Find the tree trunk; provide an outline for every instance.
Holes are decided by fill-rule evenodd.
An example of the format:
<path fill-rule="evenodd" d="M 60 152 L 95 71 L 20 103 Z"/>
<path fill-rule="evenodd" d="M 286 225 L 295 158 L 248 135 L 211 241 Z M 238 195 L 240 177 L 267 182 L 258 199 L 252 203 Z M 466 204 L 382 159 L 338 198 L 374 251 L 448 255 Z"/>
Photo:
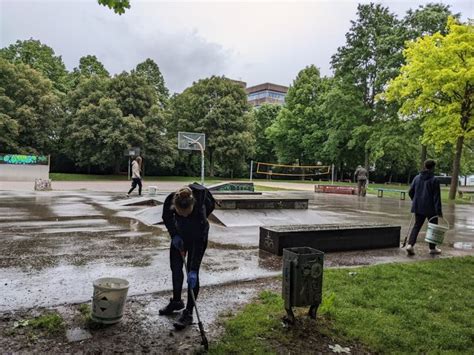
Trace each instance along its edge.
<path fill-rule="evenodd" d="M 364 166 L 368 173 L 369 169 L 369 151 L 367 150 L 365 150 L 364 155 Z"/>
<path fill-rule="evenodd" d="M 420 160 L 420 171 L 424 169 L 424 162 L 426 161 L 427 157 L 427 146 L 422 144 L 421 149 Z"/>
<path fill-rule="evenodd" d="M 410 179 L 411 175 L 409 171 L 408 170 L 407 177 L 407 182 L 408 186 L 410 183 Z"/>
<path fill-rule="evenodd" d="M 455 199 L 458 185 L 458 179 L 460 170 L 460 166 L 461 160 L 464 137 L 463 136 L 459 136 L 456 143 L 456 149 L 454 159 L 452 172 L 451 177 L 451 183 L 449 193 L 449 197 L 450 201 Z"/>

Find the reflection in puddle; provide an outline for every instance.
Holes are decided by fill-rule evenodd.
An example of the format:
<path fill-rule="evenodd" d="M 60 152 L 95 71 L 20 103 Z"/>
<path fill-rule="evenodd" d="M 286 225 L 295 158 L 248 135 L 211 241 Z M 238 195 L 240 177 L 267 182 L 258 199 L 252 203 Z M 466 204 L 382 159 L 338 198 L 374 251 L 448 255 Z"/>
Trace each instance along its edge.
<path fill-rule="evenodd" d="M 469 250 L 473 248 L 473 244 L 469 242 L 455 242 L 453 245 L 454 248 L 457 249 L 462 249 Z"/>

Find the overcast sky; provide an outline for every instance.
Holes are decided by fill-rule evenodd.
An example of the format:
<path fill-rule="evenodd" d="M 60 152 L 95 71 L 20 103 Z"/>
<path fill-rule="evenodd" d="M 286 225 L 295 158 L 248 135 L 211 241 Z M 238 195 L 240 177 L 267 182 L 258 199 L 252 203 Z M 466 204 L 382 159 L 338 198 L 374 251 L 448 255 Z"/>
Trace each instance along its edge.
<path fill-rule="evenodd" d="M 188 1 L 131 0 L 132 7 L 123 15 L 119 16 L 107 8 L 98 5 L 97 0 L 0 0 L 0 47 L 4 47 L 20 39 L 34 38 L 52 47 L 57 55 L 61 55 L 69 71 L 77 65 L 80 56 L 95 54 L 112 74 L 134 68 L 136 64 L 149 57 L 157 62 L 172 93 L 180 92 L 194 81 L 212 75 L 220 75 L 246 81 L 250 86 L 267 81 L 289 86 L 301 68 L 314 63 L 325 76 L 331 74 L 329 62 L 338 47 L 344 45 L 346 32 L 350 29 L 350 21 L 356 18 L 356 4 L 368 1 L 337 0 L 329 1 L 216 1 L 212 2 Z M 400 17 L 404 16 L 407 10 L 431 1 L 379 1 Z M 474 0 L 439 1 L 451 5 L 452 12 L 461 12 L 463 20 L 474 17 Z"/>

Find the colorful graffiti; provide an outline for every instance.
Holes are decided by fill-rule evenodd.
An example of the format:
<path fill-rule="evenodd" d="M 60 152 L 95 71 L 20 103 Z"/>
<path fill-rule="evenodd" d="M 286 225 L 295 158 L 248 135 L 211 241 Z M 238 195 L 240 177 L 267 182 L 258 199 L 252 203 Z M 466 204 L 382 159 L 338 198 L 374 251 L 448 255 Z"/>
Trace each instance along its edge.
<path fill-rule="evenodd" d="M 0 164 L 23 165 L 48 165 L 48 156 L 21 155 L 13 154 L 0 154 Z"/>

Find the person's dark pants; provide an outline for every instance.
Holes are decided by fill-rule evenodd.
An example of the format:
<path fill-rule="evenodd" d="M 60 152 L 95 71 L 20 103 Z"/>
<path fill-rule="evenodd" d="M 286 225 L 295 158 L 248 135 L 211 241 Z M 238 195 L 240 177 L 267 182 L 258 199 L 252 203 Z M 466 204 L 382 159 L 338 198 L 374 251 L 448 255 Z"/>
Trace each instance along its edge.
<path fill-rule="evenodd" d="M 365 179 L 361 179 L 357 181 L 358 195 L 359 196 L 365 196 L 366 194 L 366 186 L 367 180 Z"/>
<path fill-rule="evenodd" d="M 415 223 L 411 231 L 408 244 L 413 245 L 415 245 L 419 233 L 424 223 L 425 219 L 426 219 L 430 220 L 430 218 L 435 217 L 429 222 L 435 224 L 438 224 L 438 218 L 434 216 L 427 216 L 419 214 L 415 214 Z M 437 245 L 433 243 L 429 243 L 429 248 L 434 250 L 436 246 Z"/>
<path fill-rule="evenodd" d="M 172 273 L 173 293 L 173 300 L 176 301 L 181 300 L 181 296 L 183 284 L 184 277 L 183 266 L 183 260 L 180 251 L 171 244 L 170 251 L 170 264 Z M 188 287 L 188 295 L 186 309 L 192 313 L 194 305 L 192 300 L 191 291 Z M 185 250 L 187 250 L 187 270 L 190 271 L 191 264 L 190 266 L 191 259 L 190 255 L 193 255 L 193 251 L 192 246 L 188 249 L 185 242 Z M 192 270 L 197 272 L 197 280 L 195 288 L 193 289 L 195 297 L 197 300 L 200 285 L 199 280 L 199 274 L 200 262 L 198 270 Z M 204 254 L 207 247 L 207 241 L 206 239 L 202 254 Z M 195 255 L 201 260 L 202 260 L 203 255 Z"/>
<path fill-rule="evenodd" d="M 129 195 L 136 187 L 138 184 L 139 189 L 138 191 L 139 195 L 141 195 L 142 189 L 142 182 L 140 178 L 133 178 L 132 180 L 132 184 L 131 188 L 128 192 Z"/>

